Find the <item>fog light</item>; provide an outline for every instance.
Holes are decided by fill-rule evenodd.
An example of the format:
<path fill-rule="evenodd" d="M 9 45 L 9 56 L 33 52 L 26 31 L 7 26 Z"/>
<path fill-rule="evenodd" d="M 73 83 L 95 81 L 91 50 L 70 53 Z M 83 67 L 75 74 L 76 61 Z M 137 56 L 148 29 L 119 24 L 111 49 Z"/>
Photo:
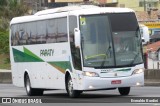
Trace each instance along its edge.
<path fill-rule="evenodd" d="M 137 86 L 141 85 L 138 81 L 136 84 Z"/>
<path fill-rule="evenodd" d="M 92 89 L 93 87 L 94 86 L 89 86 L 89 89 Z"/>

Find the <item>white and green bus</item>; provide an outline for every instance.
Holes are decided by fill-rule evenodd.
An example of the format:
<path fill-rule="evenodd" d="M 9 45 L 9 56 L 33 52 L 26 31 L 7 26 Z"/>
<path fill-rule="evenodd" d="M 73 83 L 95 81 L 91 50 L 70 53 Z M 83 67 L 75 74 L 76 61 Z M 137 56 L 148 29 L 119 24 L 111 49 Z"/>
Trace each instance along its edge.
<path fill-rule="evenodd" d="M 130 91 L 130 87 L 137 86 L 144 86 L 144 67 L 142 55 L 142 49 L 141 38 L 139 30 L 139 26 L 134 11 L 126 8 L 115 8 L 91 6 L 81 5 L 83 6 L 76 6 L 64 7 L 46 10 L 38 12 L 36 14 L 29 16 L 17 17 L 12 19 L 10 25 L 10 53 L 13 85 L 26 88 L 27 95 L 31 96 L 36 95 L 43 95 L 44 90 L 53 89 L 65 89 L 70 97 L 78 97 L 83 91 L 98 90 L 109 90 L 118 88 L 121 95 L 128 95 Z"/>

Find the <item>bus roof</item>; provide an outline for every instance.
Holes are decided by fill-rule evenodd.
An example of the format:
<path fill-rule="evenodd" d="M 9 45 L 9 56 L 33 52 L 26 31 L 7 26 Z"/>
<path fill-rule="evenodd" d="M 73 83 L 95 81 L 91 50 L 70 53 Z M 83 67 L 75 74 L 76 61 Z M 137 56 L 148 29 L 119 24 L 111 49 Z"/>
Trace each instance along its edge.
<path fill-rule="evenodd" d="M 52 18 L 55 16 L 52 14 L 59 13 L 63 13 L 63 15 L 67 16 L 68 12 L 69 13 L 73 15 L 75 15 L 79 16 L 77 15 L 93 14 L 114 13 L 119 13 L 134 12 L 132 9 L 126 8 L 109 7 L 100 7 L 92 5 L 81 5 L 77 6 L 69 6 L 52 9 L 49 9 L 41 11 L 38 12 L 33 15 L 27 16 L 16 17 L 11 20 L 10 25 L 18 23 L 28 22 L 33 21 L 42 20 L 47 18 L 50 19 L 48 18 Z"/>
<path fill-rule="evenodd" d="M 94 8 L 98 8 L 98 6 L 90 5 L 81 5 L 77 6 L 67 6 L 58 8 L 43 10 L 38 12 L 33 15 L 43 15 L 56 13 L 63 12 L 67 12 L 72 11 L 85 9 Z"/>

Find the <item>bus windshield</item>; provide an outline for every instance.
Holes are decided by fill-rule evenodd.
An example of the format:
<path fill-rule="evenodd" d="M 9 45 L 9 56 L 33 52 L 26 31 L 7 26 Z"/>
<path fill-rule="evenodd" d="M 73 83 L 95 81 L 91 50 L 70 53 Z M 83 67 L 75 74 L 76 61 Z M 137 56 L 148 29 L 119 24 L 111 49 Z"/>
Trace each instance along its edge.
<path fill-rule="evenodd" d="M 141 39 L 139 31 L 139 27 L 134 13 L 114 13 L 110 14 L 106 14 L 102 15 L 103 14 L 95 15 L 86 15 L 80 16 L 80 25 L 82 45 L 83 62 L 85 67 L 119 67 L 130 66 L 138 64 L 143 62 L 142 58 Z"/>

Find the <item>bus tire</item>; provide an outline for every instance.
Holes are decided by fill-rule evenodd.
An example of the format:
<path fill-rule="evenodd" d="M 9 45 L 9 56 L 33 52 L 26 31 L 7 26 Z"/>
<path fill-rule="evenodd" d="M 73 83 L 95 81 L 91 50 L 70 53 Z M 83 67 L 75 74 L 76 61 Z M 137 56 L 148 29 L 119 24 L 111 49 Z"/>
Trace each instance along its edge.
<path fill-rule="evenodd" d="M 72 80 L 70 76 L 68 76 L 67 83 L 66 87 L 67 86 L 66 88 L 68 89 L 66 89 L 69 96 L 69 97 L 74 98 L 78 97 L 82 92 L 83 91 L 73 90 L 73 84 Z"/>
<path fill-rule="evenodd" d="M 35 89 L 31 87 L 30 79 L 27 73 L 25 76 L 25 86 L 26 92 L 28 96 L 39 96 L 43 95 L 43 91 L 45 90 L 41 89 Z"/>
<path fill-rule="evenodd" d="M 120 94 L 124 96 L 128 95 L 130 92 L 130 87 L 120 87 L 122 88 L 118 88 Z"/>

